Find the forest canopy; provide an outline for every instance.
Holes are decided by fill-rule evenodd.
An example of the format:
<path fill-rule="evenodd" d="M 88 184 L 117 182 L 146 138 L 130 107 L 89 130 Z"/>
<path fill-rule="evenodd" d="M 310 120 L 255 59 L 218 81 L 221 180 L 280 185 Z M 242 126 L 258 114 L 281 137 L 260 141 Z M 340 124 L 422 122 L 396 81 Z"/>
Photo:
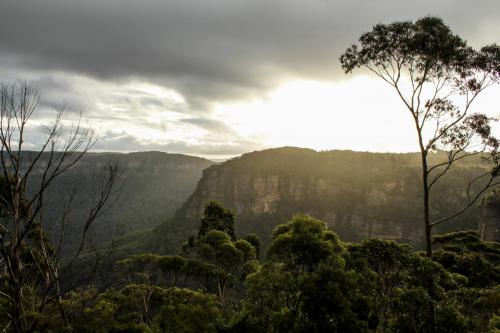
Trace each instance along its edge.
<path fill-rule="evenodd" d="M 434 241 L 438 247 L 432 259 L 404 244 L 378 239 L 370 239 L 360 243 L 344 242 L 321 221 L 305 215 L 298 215 L 290 221 L 275 228 L 272 235 L 272 243 L 266 253 L 260 254 L 260 239 L 253 235 L 238 236 L 233 233 L 234 215 L 213 201 L 207 206 L 197 234 L 187 239 L 178 255 L 140 254 L 121 260 L 119 277 L 110 289 L 98 290 L 90 286 L 76 288 L 61 299 L 67 321 L 67 326 L 56 306 L 46 307 L 43 312 L 28 311 L 26 315 L 37 323 L 33 331 L 56 332 L 68 330 L 76 332 L 397 332 L 429 332 L 432 323 L 436 332 L 493 332 L 500 327 L 500 247 L 498 243 L 482 241 L 475 231 L 459 232 L 436 237 Z M 1 302 L 0 324 L 8 326 L 8 305 Z M 436 311 L 433 323 L 430 304 Z M 36 294 L 28 302 L 37 302 Z"/>

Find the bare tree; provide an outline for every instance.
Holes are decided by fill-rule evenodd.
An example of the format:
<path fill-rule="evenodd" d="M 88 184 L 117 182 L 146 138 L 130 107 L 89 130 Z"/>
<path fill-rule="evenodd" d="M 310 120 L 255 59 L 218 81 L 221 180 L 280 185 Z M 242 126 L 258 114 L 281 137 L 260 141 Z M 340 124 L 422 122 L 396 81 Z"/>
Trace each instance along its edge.
<path fill-rule="evenodd" d="M 370 31 L 361 36 L 358 43 L 347 49 L 340 59 L 344 72 L 349 73 L 360 66 L 366 68 L 394 88 L 409 114 L 415 127 L 421 156 L 423 210 L 427 256 L 432 257 L 432 229 L 437 226 L 463 213 L 471 207 L 490 189 L 499 184 L 499 141 L 492 135 L 490 123 L 492 119 L 483 114 L 471 114 L 471 105 L 484 90 L 500 80 L 500 47 L 494 44 L 486 46 L 477 51 L 468 46 L 459 36 L 454 35 L 441 19 L 434 17 L 425 17 L 415 22 L 396 22 L 389 24 L 378 24 Z M 465 190 L 466 200 L 461 208 L 447 216 L 431 216 L 430 207 L 432 190 L 441 178 L 459 161 L 474 156 L 485 159 L 490 166 L 481 174 L 469 180 Z M 445 159 L 434 161 L 432 152 L 445 151 Z"/>
<path fill-rule="evenodd" d="M 0 288 L 0 297 L 7 298 L 10 325 L 16 332 L 30 332 L 36 328 L 36 321 L 33 317 L 33 313 L 43 313 L 48 304 L 57 304 L 63 319 L 67 325 L 60 299 L 66 291 L 61 288 L 61 280 L 65 273 L 83 251 L 88 230 L 96 220 L 107 208 L 116 194 L 116 183 L 120 175 L 118 164 L 110 163 L 94 176 L 94 190 L 91 196 L 92 204 L 83 224 L 79 246 L 63 266 L 61 265 L 62 247 L 64 240 L 64 228 L 74 206 L 74 196 L 70 195 L 64 204 L 64 208 L 58 217 L 49 221 L 43 221 L 42 210 L 46 204 L 46 195 L 56 179 L 78 163 L 95 142 L 94 131 L 82 124 L 81 119 L 71 124 L 65 123 L 65 108 L 57 109 L 53 124 L 46 128 L 45 136 L 36 152 L 23 151 L 29 131 L 34 129 L 28 126 L 38 108 L 40 97 L 37 87 L 25 82 L 13 84 L 3 84 L 0 88 L 0 157 L 1 161 L 0 192 L 0 275 L 2 281 Z"/>

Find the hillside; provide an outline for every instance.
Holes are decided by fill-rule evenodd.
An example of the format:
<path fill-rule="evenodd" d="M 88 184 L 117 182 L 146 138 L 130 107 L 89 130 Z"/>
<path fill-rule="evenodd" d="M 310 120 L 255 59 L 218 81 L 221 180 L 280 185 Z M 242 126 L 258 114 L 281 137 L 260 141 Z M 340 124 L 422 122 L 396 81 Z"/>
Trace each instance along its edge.
<path fill-rule="evenodd" d="M 111 161 L 118 163 L 123 173 L 116 186 L 121 189 L 115 203 L 96 222 L 89 232 L 89 239 L 95 246 L 126 234 L 154 227 L 172 216 L 176 209 L 180 207 L 194 190 L 203 170 L 214 163 L 205 159 L 191 156 L 158 152 L 137 152 L 128 154 L 106 153 L 90 153 L 86 155 L 74 166 L 61 176 L 48 193 L 46 206 L 52 209 L 46 213 L 48 218 L 58 215 L 67 203 L 68 193 L 76 188 L 76 203 L 82 200 L 83 204 L 75 206 L 66 227 L 66 247 L 72 248 L 79 237 L 82 228 L 81 221 L 83 216 L 88 213 L 92 182 L 91 178 L 97 170 Z"/>
<path fill-rule="evenodd" d="M 245 154 L 218 165 L 213 165 L 204 171 L 196 189 L 183 206 L 178 210 L 174 219 L 157 227 L 154 231 L 158 246 L 163 247 L 183 239 L 197 228 L 204 205 L 211 200 L 217 200 L 236 213 L 236 229 L 239 234 L 254 232 L 267 240 L 275 225 L 288 221 L 294 214 L 305 213 L 325 221 L 330 228 L 346 240 L 357 241 L 368 238 L 381 238 L 407 242 L 418 245 L 422 242 L 420 181 L 419 156 L 415 154 L 370 153 L 347 151 L 330 151 L 318 152 L 308 149 L 286 147 Z M 434 203 L 431 214 L 436 218 L 453 212 L 465 202 L 464 191 L 467 179 L 485 169 L 481 159 L 477 158 L 453 167 L 445 178 L 433 190 Z M 484 222 L 480 209 L 476 207 L 437 231 L 461 229 L 477 229 L 480 222 Z M 440 153 L 435 153 L 432 159 L 439 162 L 444 156 Z M 169 246 L 168 251 L 176 249 Z"/>

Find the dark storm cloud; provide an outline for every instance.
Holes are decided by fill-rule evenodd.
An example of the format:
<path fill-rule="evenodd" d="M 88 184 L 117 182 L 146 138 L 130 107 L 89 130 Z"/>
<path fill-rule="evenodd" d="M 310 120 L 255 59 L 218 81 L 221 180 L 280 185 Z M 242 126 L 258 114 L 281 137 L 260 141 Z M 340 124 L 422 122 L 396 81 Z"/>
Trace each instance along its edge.
<path fill-rule="evenodd" d="M 457 31 L 472 41 L 483 38 L 488 22 L 494 22 L 500 18 L 500 7 L 497 0 L 476 2 L 452 0 L 434 1 L 394 1 L 258 0 L 247 1 L 229 0 L 194 1 L 190 0 L 169 1 L 95 0 L 78 1 L 62 0 L 3 0 L 0 6 L 0 62 L 15 59 L 16 66 L 25 69 L 74 71 L 102 79 L 118 80 L 130 77 L 139 77 L 178 89 L 196 107 L 202 108 L 206 102 L 242 97 L 265 91 L 284 79 L 291 77 L 322 79 L 335 79 L 340 73 L 337 59 L 340 53 L 363 32 L 378 22 L 415 18 L 428 14 L 439 15 Z"/>

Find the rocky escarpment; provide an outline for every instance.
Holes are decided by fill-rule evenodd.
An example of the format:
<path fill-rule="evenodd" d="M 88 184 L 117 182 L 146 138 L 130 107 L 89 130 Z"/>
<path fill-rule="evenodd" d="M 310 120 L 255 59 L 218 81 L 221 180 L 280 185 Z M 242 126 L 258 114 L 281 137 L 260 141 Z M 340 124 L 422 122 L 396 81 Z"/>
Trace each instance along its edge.
<path fill-rule="evenodd" d="M 177 213 L 177 223 L 196 222 L 199 218 L 204 206 L 208 201 L 215 200 L 234 210 L 237 216 L 237 230 L 242 233 L 257 232 L 265 238 L 276 224 L 285 222 L 297 213 L 305 213 L 324 220 L 330 228 L 347 240 L 358 240 L 370 237 L 377 237 L 419 243 L 423 238 L 421 213 L 422 201 L 420 194 L 419 159 L 418 154 L 384 154 L 343 151 L 317 152 L 309 149 L 289 148 L 280 148 L 246 154 L 240 157 L 205 169 L 194 193 Z M 476 160 L 455 169 L 433 190 L 432 216 L 439 217 L 450 213 L 463 204 L 465 179 L 484 169 Z M 476 228 L 478 224 L 478 211 L 476 207 L 442 228 L 449 230 L 460 228 Z M 435 160 L 444 156 L 436 153 Z"/>

